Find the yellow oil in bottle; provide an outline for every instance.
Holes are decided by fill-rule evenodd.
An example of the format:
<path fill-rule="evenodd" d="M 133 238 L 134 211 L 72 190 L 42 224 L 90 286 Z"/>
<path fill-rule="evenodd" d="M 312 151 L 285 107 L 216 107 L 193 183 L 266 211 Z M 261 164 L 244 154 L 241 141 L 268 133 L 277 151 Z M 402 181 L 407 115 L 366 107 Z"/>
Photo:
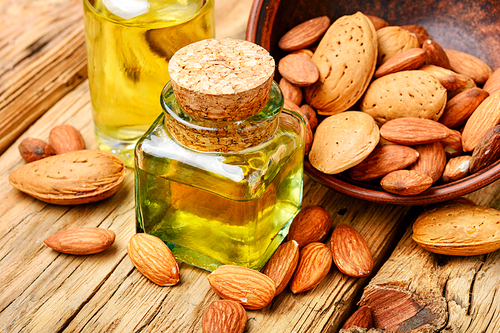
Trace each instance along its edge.
<path fill-rule="evenodd" d="M 138 232 L 145 232 L 156 236 L 168 243 L 177 259 L 211 271 L 222 264 L 233 264 L 258 269 L 262 268 L 287 233 L 290 222 L 300 209 L 302 197 L 303 167 L 303 147 L 301 135 L 289 128 L 281 126 L 272 139 L 258 146 L 243 152 L 225 154 L 196 152 L 197 163 L 186 163 L 180 160 L 179 148 L 189 155 L 189 149 L 179 146 L 166 130 L 161 116 L 146 138 L 141 139 L 137 147 L 136 182 L 136 215 Z"/>
<path fill-rule="evenodd" d="M 169 78 L 168 69 L 168 61 L 178 49 L 193 42 L 214 36 L 213 0 L 126 0 L 83 0 L 88 60 L 88 73 L 96 137 L 100 149 L 112 151 L 120 156 L 128 166 L 133 166 L 133 149 L 136 142 L 162 112 L 158 97 Z"/>

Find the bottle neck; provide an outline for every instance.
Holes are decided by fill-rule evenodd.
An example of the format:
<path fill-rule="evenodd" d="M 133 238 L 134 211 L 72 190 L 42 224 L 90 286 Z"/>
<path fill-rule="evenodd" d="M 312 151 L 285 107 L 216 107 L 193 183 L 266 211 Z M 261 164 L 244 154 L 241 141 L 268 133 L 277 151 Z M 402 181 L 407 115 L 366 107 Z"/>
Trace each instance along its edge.
<path fill-rule="evenodd" d="M 170 81 L 163 90 L 161 97 L 161 104 L 165 114 L 165 123 L 166 127 L 172 136 L 181 144 L 192 149 L 205 152 L 236 152 L 259 145 L 272 137 L 276 131 L 279 124 L 279 115 L 283 107 L 283 96 L 277 84 L 273 82 L 269 98 L 267 103 L 260 112 L 246 119 L 237 121 L 223 121 L 204 119 L 191 116 L 181 107 L 176 99 Z"/>

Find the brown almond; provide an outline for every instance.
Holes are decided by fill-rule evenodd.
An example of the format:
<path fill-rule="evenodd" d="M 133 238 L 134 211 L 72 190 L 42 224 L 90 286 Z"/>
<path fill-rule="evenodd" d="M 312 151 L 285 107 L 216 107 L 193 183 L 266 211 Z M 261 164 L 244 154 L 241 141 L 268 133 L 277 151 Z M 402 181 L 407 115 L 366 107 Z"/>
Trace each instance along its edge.
<path fill-rule="evenodd" d="M 306 56 L 310 58 L 312 58 L 312 57 L 314 53 L 312 50 L 308 49 L 302 49 L 292 52 L 292 54 L 301 54 Z"/>
<path fill-rule="evenodd" d="M 373 258 L 366 242 L 359 232 L 350 226 L 342 224 L 334 228 L 331 238 L 330 243 L 333 256 L 333 260 L 340 271 L 348 276 L 357 277 L 365 277 L 369 275 L 373 268 Z"/>
<path fill-rule="evenodd" d="M 495 92 L 500 92 L 500 67 L 493 72 L 485 83 L 483 87 L 484 90 L 490 94 L 494 93 Z"/>
<path fill-rule="evenodd" d="M 455 128 L 463 125 L 474 111 L 482 102 L 485 99 L 489 96 L 489 93 L 482 89 L 476 87 L 474 88 L 468 89 L 456 95 L 447 102 L 445 109 L 441 117 L 439 118 L 439 122 L 450 128 Z"/>
<path fill-rule="evenodd" d="M 278 45 L 282 50 L 289 51 L 293 51 L 306 48 L 318 41 L 323 35 L 330 25 L 330 20 L 328 16 L 321 16 L 306 21 L 296 26 L 283 35 L 279 40 Z"/>
<path fill-rule="evenodd" d="M 469 169 L 470 173 L 474 173 L 489 166 L 497 161 L 500 157 L 500 126 L 498 125 L 488 130 L 478 143 L 474 149 L 471 157 Z"/>
<path fill-rule="evenodd" d="M 445 68 L 433 65 L 424 65 L 418 69 L 424 71 L 433 76 L 440 82 L 445 89 L 449 91 L 453 91 L 461 88 L 465 86 L 468 81 L 468 77 L 459 74 Z"/>
<path fill-rule="evenodd" d="M 369 329 L 373 328 L 373 315 L 371 310 L 369 306 L 362 306 L 356 311 L 349 318 L 345 323 L 341 329 L 347 329 L 354 326 L 361 328 Z"/>
<path fill-rule="evenodd" d="M 211 303 L 203 315 L 202 324 L 202 333 L 243 333 L 245 329 L 247 318 L 246 311 L 240 303 L 230 300 L 216 300 Z"/>
<path fill-rule="evenodd" d="M 300 252 L 299 264 L 298 265 L 295 273 L 290 283 L 290 289 L 295 294 L 310 290 L 317 286 L 327 275 L 332 265 L 332 254 L 329 248 L 325 244 L 318 242 L 314 242 L 305 246 Z"/>
<path fill-rule="evenodd" d="M 409 25 L 405 25 L 399 26 L 402 28 L 411 32 L 415 34 L 420 45 L 422 45 L 425 40 L 430 39 L 429 35 L 424 27 L 420 25 L 411 24 Z"/>
<path fill-rule="evenodd" d="M 433 183 L 433 179 L 430 177 L 414 170 L 398 170 L 390 173 L 385 176 L 382 179 L 380 183 L 382 187 L 388 192 L 400 195 L 414 195 L 419 194 L 431 187 Z"/>
<path fill-rule="evenodd" d="M 318 124 L 318 120 L 316 112 L 311 106 L 307 104 L 304 104 L 300 106 L 302 113 L 303 114 L 308 118 L 310 126 L 312 131 L 316 131 L 315 130 Z"/>
<path fill-rule="evenodd" d="M 275 297 L 285 289 L 293 275 L 297 266 L 299 258 L 299 247 L 296 241 L 292 240 L 281 244 L 272 256 L 262 271 L 262 273 L 270 277 L 276 284 L 276 288 Z"/>
<path fill-rule="evenodd" d="M 460 132 L 456 130 L 451 130 L 451 135 L 446 138 L 440 141 L 444 149 L 447 158 L 451 158 L 454 157 L 461 155 L 463 153 L 462 144 L 462 137 Z"/>
<path fill-rule="evenodd" d="M 416 220 L 413 225 L 413 233 L 412 237 L 415 242 L 428 251 L 445 255 L 468 256 L 485 254 L 500 249 L 500 229 L 497 224 L 500 219 L 500 211 L 482 206 L 453 202 L 452 203 L 440 205 L 434 208 L 424 211 Z"/>
<path fill-rule="evenodd" d="M 443 48 L 436 42 L 430 39 L 426 39 L 422 44 L 422 48 L 426 54 L 426 61 L 425 59 L 426 64 L 438 66 L 446 69 L 451 70 L 450 62 Z"/>
<path fill-rule="evenodd" d="M 371 15 L 366 15 L 366 16 L 372 23 L 376 31 L 384 27 L 390 26 L 389 25 L 389 23 L 385 20 L 377 16 Z"/>
<path fill-rule="evenodd" d="M 249 268 L 233 265 L 223 265 L 214 270 L 208 277 L 209 284 L 217 295 L 224 299 L 228 299 L 238 302 L 246 309 L 261 309 L 268 305 L 274 297 L 276 291 L 276 287 L 274 281 L 266 275 L 255 270 Z"/>
<path fill-rule="evenodd" d="M 471 157 L 470 155 L 462 155 L 449 159 L 444 170 L 441 178 L 444 183 L 448 183 L 464 178 L 469 175 L 469 169 Z"/>
<path fill-rule="evenodd" d="M 69 152 L 81 150 L 85 149 L 85 143 L 83 138 L 81 134 L 77 129 L 70 125 L 59 125 L 53 128 L 50 133 L 49 139 L 49 143 L 52 148 L 56 154 L 61 154 Z"/>
<path fill-rule="evenodd" d="M 442 140 L 451 135 L 451 130 L 439 122 L 428 119 L 413 117 L 405 117 L 391 120 L 385 123 L 380 129 L 380 136 L 391 142 L 404 145 L 415 145 L 435 142 Z"/>
<path fill-rule="evenodd" d="M 500 92 L 489 95 L 478 107 L 477 107 L 467 121 L 462 134 L 462 143 L 464 151 L 472 151 L 489 129 L 500 123 Z"/>
<path fill-rule="evenodd" d="M 297 86 L 302 87 L 311 85 L 316 82 L 319 78 L 319 71 L 316 65 L 311 58 L 301 54 L 289 54 L 279 60 L 278 66 L 278 70 L 280 74 L 293 84 Z"/>
<path fill-rule="evenodd" d="M 9 181 L 12 186 L 25 193 L 40 200 L 51 204 L 68 205 L 82 204 L 99 201 L 109 197 L 118 191 L 126 175 L 126 168 L 121 160 L 112 153 L 98 150 L 81 150 L 52 156 L 23 165 L 9 175 Z"/>
<path fill-rule="evenodd" d="M 299 250 L 311 242 L 323 242 L 327 237 L 332 225 L 331 217 L 328 211 L 322 207 L 317 205 L 312 205 L 304 208 L 294 218 L 290 226 L 288 236 L 288 240 L 295 240 L 298 244 Z"/>
<path fill-rule="evenodd" d="M 282 78 L 279 83 L 279 86 L 283 94 L 284 98 L 292 102 L 297 105 L 300 105 L 302 101 L 303 97 L 302 89 L 299 87 L 293 84 L 285 78 Z"/>
<path fill-rule="evenodd" d="M 180 276 L 178 264 L 170 249 L 162 240 L 155 236 L 143 233 L 137 233 L 131 237 L 127 245 L 127 252 L 130 259 L 139 272 L 140 272 L 147 278 L 154 283 L 161 286 L 172 286 L 177 284 L 180 280 Z"/>
<path fill-rule="evenodd" d="M 20 143 L 18 148 L 21 156 L 27 164 L 28 163 L 39 160 L 56 154 L 50 145 L 44 141 L 36 138 L 26 138 Z"/>
<path fill-rule="evenodd" d="M 451 68 L 454 71 L 460 74 L 462 74 L 474 80 L 475 84 L 484 84 L 488 79 L 493 72 L 491 68 L 483 61 L 476 57 L 464 52 L 448 49 L 444 49 L 447 55 L 450 62 Z"/>
<path fill-rule="evenodd" d="M 433 179 L 433 183 L 440 179 L 444 169 L 446 165 L 446 155 L 443 147 L 441 142 L 434 142 L 428 144 L 418 145 L 414 147 L 419 153 L 419 157 L 417 161 L 412 165 L 410 169 L 417 171 L 423 174 L 427 175 Z"/>
<path fill-rule="evenodd" d="M 380 145 L 365 159 L 359 164 L 348 170 L 348 173 L 351 178 L 358 181 L 368 181 L 380 178 L 393 171 L 397 170 L 404 169 L 417 161 L 419 154 L 416 150 L 410 147 L 396 144 L 391 144 L 387 145 Z"/>
<path fill-rule="evenodd" d="M 373 76 L 374 78 L 378 78 L 385 75 L 401 71 L 410 70 L 415 70 L 422 66 L 426 58 L 426 53 L 423 49 L 419 48 L 412 48 L 404 51 L 395 55 L 383 64 L 377 68 Z"/>
<path fill-rule="evenodd" d="M 300 108 L 300 107 L 291 101 L 285 98 L 283 108 L 286 109 L 293 111 L 301 115 L 304 120 L 306 127 L 305 152 L 306 156 L 309 152 L 311 148 L 314 136 L 309 121 L 307 117 Z"/>
<path fill-rule="evenodd" d="M 112 230 L 101 228 L 87 228 L 71 229 L 57 233 L 44 240 L 45 244 L 54 250 L 61 253 L 76 255 L 87 255 L 101 252 L 109 248 L 113 243 L 115 239 L 115 234 Z"/>
<path fill-rule="evenodd" d="M 476 83 L 472 79 L 462 75 L 463 78 L 466 78 L 466 83 L 462 87 L 452 90 L 448 90 L 447 93 L 448 100 L 452 98 L 458 94 L 469 89 L 471 89 L 477 87 Z"/>

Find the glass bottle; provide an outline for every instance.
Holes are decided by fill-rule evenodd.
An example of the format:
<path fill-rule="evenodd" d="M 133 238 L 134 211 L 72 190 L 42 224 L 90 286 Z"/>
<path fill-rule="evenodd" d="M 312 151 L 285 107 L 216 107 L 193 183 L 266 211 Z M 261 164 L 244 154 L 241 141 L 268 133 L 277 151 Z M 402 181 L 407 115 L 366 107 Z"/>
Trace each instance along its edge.
<path fill-rule="evenodd" d="M 233 113 L 218 114 L 214 119 L 207 115 L 200 117 L 188 106 L 183 107 L 184 101 L 176 92 L 171 81 L 165 87 L 161 96 L 161 104 L 164 112 L 138 142 L 135 152 L 136 202 L 136 231 L 155 235 L 167 243 L 178 260 L 210 271 L 223 264 L 233 264 L 257 269 L 261 269 L 287 234 L 289 225 L 300 209 L 302 198 L 305 124 L 298 114 L 282 109 L 284 100 L 278 85 L 271 79 L 265 98 L 251 115 L 245 114 L 244 119 L 233 119 Z M 243 103 L 235 107 L 241 111 Z M 236 41 L 237 44 L 250 42 Z"/>

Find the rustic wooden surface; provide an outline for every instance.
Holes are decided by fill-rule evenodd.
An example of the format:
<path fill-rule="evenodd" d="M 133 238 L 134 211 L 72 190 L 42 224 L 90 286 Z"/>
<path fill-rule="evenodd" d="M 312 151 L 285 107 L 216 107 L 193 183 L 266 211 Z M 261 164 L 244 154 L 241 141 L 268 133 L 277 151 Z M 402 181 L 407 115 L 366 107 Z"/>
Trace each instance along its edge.
<path fill-rule="evenodd" d="M 93 133 L 84 51 L 81 1 L 35 1 L 3 1 L 0 5 L 0 20 L 4 29 L 0 34 L 0 141 L 6 149 L 0 157 L 0 332 L 201 332 L 201 317 L 210 302 L 219 298 L 210 288 L 206 278 L 210 273 L 181 263 L 181 283 L 173 287 L 160 287 L 147 280 L 133 266 L 126 253 L 126 244 L 135 231 L 133 173 L 130 169 L 122 188 L 113 196 L 99 203 L 65 207 L 46 204 L 21 193 L 8 184 L 8 175 L 23 162 L 17 150 L 18 143 L 26 137 L 36 137 L 47 140 L 50 129 L 57 124 L 71 124 L 81 131 L 89 148 L 97 148 Z M 289 333 L 336 332 L 356 307 L 365 287 L 385 280 L 400 281 L 410 292 L 423 293 L 428 283 L 446 304 L 447 321 L 441 332 L 497 332 L 500 324 L 496 289 L 499 284 L 498 253 L 470 258 L 442 258 L 425 253 L 413 243 L 407 228 L 421 208 L 375 204 L 355 199 L 337 193 L 305 177 L 304 205 L 317 204 L 326 208 L 332 216 L 334 226 L 343 223 L 351 225 L 365 237 L 374 257 L 375 265 L 372 276 L 362 279 L 348 278 L 333 267 L 324 282 L 313 290 L 295 296 L 287 289 L 262 311 L 248 311 L 247 332 L 284 332 Z M 42 241 L 57 232 L 71 228 L 92 226 L 107 227 L 116 233 L 115 245 L 103 253 L 87 256 L 75 256 L 60 254 L 45 246 Z M 217 36 L 243 38 L 252 0 L 216 0 Z M 477 203 L 500 209 L 499 184 L 495 183 L 468 196 Z M 422 281 L 425 272 L 430 274 L 428 281 Z"/>

